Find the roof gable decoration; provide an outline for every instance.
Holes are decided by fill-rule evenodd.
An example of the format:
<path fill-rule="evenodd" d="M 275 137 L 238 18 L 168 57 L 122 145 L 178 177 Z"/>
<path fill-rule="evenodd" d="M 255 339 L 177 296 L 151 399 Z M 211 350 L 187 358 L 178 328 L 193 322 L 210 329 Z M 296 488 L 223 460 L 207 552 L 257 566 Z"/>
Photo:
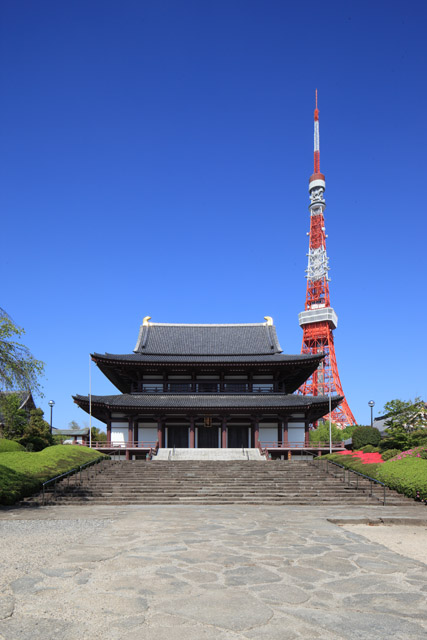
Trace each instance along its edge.
<path fill-rule="evenodd" d="M 226 324 L 189 324 L 155 323 L 149 322 L 151 316 L 146 316 L 140 328 L 137 342 L 133 352 L 141 354 L 160 355 L 273 355 L 282 353 L 272 318 L 266 315 L 266 323 Z"/>

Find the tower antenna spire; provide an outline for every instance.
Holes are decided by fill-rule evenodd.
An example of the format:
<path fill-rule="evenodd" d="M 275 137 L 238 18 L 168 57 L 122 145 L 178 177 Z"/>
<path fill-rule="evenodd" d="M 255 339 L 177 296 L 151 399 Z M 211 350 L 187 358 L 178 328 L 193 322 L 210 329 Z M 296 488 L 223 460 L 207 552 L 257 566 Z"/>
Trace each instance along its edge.
<path fill-rule="evenodd" d="M 317 88 L 315 91 L 315 99 L 314 122 L 314 174 L 320 173 L 320 156 L 319 123 L 318 95 Z"/>
<path fill-rule="evenodd" d="M 319 125 L 318 94 L 316 88 L 315 97 L 314 124 L 314 172 L 309 181 L 310 209 L 310 222 L 308 267 L 306 271 L 307 284 L 305 310 L 299 314 L 299 323 L 303 331 L 302 354 L 322 354 L 326 356 L 318 368 L 299 390 L 303 395 L 326 396 L 336 394 L 343 397 L 342 404 L 330 413 L 331 420 L 341 426 L 356 423 L 343 392 L 337 365 L 333 333 L 337 326 L 338 318 L 330 303 L 329 282 L 329 259 L 327 255 L 324 213 L 326 205 L 324 197 L 325 185 L 325 177 L 320 171 Z"/>

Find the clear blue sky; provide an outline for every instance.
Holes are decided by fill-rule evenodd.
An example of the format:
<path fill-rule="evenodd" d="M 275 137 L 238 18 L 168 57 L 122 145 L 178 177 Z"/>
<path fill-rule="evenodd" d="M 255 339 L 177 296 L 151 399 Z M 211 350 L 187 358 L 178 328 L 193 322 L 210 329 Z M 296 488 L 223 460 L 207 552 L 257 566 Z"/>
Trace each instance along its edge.
<path fill-rule="evenodd" d="M 73 419 L 81 423 L 88 418 L 71 400 L 72 393 L 88 393 L 89 352 L 132 352 L 143 315 L 159 322 L 262 322 L 264 314 L 274 317 L 284 352 L 300 353 L 302 334 L 297 318 L 304 305 L 309 222 L 307 189 L 312 167 L 314 89 L 319 89 L 321 168 L 326 175 L 326 225 L 331 272 L 331 302 L 339 317 L 335 343 L 342 384 L 357 421 L 369 422 L 368 400 L 374 399 L 379 413 L 387 399 L 427 396 L 426 365 L 426 114 L 426 1 L 288 2 L 271 0 L 161 1 L 85 1 L 3 0 L 0 7 L 1 75 L 1 287 L 0 304 L 26 332 L 25 341 L 36 357 L 46 362 L 45 397 L 39 402 L 49 416 L 48 399 L 55 399 L 54 426 L 64 427 Z M 92 393 L 114 393 L 114 387 L 94 368 Z"/>

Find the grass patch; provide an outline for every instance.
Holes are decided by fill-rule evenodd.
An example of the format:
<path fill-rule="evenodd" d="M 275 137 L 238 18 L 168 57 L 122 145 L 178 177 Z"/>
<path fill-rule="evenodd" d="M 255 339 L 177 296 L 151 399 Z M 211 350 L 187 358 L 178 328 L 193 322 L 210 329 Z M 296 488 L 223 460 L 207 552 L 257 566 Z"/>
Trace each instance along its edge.
<path fill-rule="evenodd" d="M 6 452 L 17 451 L 25 451 L 25 449 L 22 445 L 15 441 L 6 439 L 4 438 L 0 438 L 0 453 Z"/>
<path fill-rule="evenodd" d="M 0 504 L 7 505 L 13 504 L 22 498 L 38 491 L 41 487 L 42 483 L 54 477 L 100 457 L 107 457 L 101 453 L 82 446 L 63 445 L 48 447 L 39 452 L 13 451 L 0 453 Z"/>
<path fill-rule="evenodd" d="M 408 457 L 398 460 L 390 460 L 379 466 L 381 467 L 378 472 L 378 479 L 383 482 L 389 487 L 412 498 L 418 497 L 422 500 L 427 500 L 427 460 L 415 457 Z"/>

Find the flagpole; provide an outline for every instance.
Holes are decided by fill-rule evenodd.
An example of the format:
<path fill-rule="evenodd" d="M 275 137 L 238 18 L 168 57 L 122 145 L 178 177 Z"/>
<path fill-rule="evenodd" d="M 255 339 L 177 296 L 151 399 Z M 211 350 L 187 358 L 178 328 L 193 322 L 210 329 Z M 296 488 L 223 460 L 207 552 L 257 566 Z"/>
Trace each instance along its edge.
<path fill-rule="evenodd" d="M 329 385 L 329 453 L 332 453 L 332 439 L 331 420 L 331 390 Z"/>
<path fill-rule="evenodd" d="M 90 354 L 89 355 L 89 413 L 90 417 L 89 436 L 89 443 L 90 449 L 92 446 L 92 403 L 91 382 L 91 362 L 92 362 Z"/>

